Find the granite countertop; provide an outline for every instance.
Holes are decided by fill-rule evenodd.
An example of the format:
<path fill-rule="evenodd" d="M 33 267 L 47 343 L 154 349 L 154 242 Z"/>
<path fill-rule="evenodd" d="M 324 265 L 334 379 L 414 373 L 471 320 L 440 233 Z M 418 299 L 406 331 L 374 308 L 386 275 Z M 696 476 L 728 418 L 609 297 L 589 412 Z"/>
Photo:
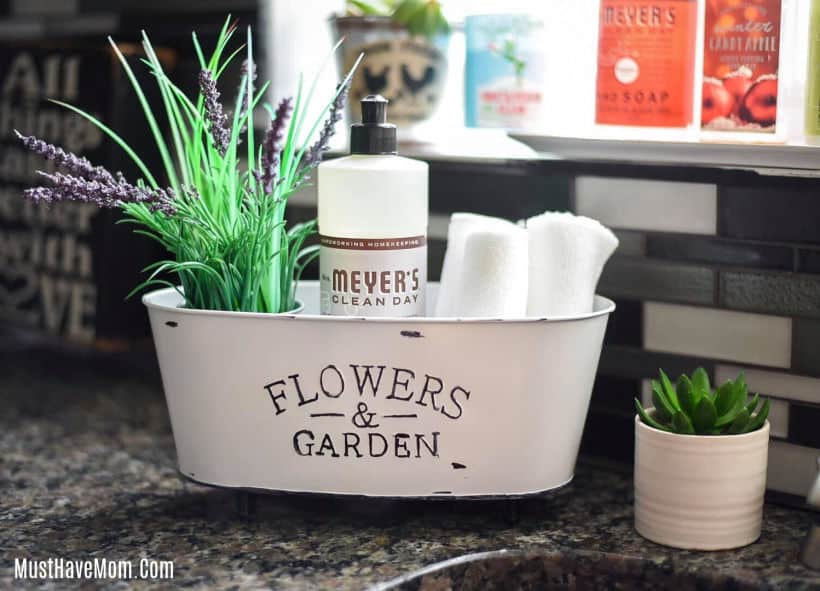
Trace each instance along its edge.
<path fill-rule="evenodd" d="M 67 586 L 127 588 L 122 581 L 58 582 L 13 580 L 14 558 L 45 559 L 56 557 L 139 561 L 142 557 L 174 561 L 174 586 L 203 586 L 240 589 L 364 589 L 390 581 L 436 563 L 474 553 L 493 552 L 479 562 L 461 562 L 446 570 L 403 582 L 403 589 L 445 589 L 472 582 L 473 588 L 523 586 L 559 580 L 558 588 L 587 588 L 560 570 L 571 562 L 576 572 L 606 563 L 612 577 L 624 581 L 634 577 L 696 587 L 820 589 L 820 574 L 798 565 L 799 545 L 813 517 L 809 512 L 767 504 L 761 541 L 741 550 L 710 553 L 671 550 L 643 540 L 632 529 L 631 476 L 581 463 L 574 483 L 547 497 L 517 501 L 432 502 L 348 499 L 299 495 L 259 496 L 252 517 L 237 515 L 236 493 L 193 484 L 179 477 L 166 408 L 151 355 L 120 357 L 0 347 L 0 551 L 0 587 L 63 588 Z M 171 588 L 168 581 L 130 581 L 138 588 Z"/>

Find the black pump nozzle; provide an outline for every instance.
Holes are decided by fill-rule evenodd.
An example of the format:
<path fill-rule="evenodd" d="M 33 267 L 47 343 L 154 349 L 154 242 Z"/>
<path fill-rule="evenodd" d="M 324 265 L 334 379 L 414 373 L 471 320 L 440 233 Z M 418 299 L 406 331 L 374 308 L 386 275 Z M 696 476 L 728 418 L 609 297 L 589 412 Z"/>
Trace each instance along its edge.
<path fill-rule="evenodd" d="M 368 95 L 361 100 L 362 124 L 384 124 L 387 122 L 386 115 L 388 100 L 380 95 Z"/>
<path fill-rule="evenodd" d="M 387 123 L 387 108 L 388 100 L 380 95 L 368 95 L 361 100 L 362 122 L 351 126 L 351 146 L 350 150 L 352 154 L 396 154 L 396 126 Z"/>

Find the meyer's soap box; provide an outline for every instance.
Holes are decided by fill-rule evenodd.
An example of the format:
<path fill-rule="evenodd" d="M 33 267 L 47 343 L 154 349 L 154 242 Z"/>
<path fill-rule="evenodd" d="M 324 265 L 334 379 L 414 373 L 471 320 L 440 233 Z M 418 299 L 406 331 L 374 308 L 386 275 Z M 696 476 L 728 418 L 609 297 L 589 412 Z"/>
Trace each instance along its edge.
<path fill-rule="evenodd" d="M 318 315 L 319 283 L 302 281 L 297 295 L 306 308 L 298 314 L 260 314 L 184 309 L 180 295 L 171 288 L 148 293 L 143 299 L 151 320 L 181 473 L 200 483 L 238 489 L 400 497 L 475 497 L 537 494 L 559 487 L 571 481 L 612 301 L 596 295 L 592 313 L 562 318 L 483 319 L 334 317 Z M 434 304 L 437 285 L 428 285 L 428 309 Z"/>

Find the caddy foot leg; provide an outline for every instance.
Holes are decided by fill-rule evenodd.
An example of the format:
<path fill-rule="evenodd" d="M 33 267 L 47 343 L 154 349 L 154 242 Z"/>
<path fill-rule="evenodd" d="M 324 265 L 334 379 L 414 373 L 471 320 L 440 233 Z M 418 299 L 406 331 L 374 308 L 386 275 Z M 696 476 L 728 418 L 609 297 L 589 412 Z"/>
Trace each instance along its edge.
<path fill-rule="evenodd" d="M 241 519 L 251 519 L 255 517 L 257 512 L 257 496 L 255 493 L 246 491 L 237 491 L 235 497 L 237 513 Z"/>
<path fill-rule="evenodd" d="M 516 499 L 517 500 L 511 500 L 505 501 L 503 511 L 504 518 L 507 523 L 511 525 L 516 525 L 520 520 L 520 501 Z"/>

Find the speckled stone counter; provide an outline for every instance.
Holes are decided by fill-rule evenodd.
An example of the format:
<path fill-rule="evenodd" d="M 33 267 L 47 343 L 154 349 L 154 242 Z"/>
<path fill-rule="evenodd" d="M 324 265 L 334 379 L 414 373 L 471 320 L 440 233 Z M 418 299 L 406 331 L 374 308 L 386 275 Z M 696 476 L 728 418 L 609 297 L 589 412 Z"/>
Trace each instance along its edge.
<path fill-rule="evenodd" d="M 767 504 L 761 541 L 747 548 L 731 552 L 703 553 L 670 550 L 642 540 L 632 529 L 631 477 L 581 463 L 574 483 L 546 498 L 509 502 L 421 502 L 375 501 L 289 495 L 258 497 L 255 514 L 248 518 L 236 514 L 236 494 L 183 481 L 176 471 L 174 447 L 159 380 L 151 356 L 105 359 L 80 353 L 62 354 L 0 348 L 0 587 L 169 588 L 178 586 L 247 589 L 363 589 L 384 584 L 436 563 L 473 553 L 507 551 L 401 583 L 403 589 L 494 588 L 595 588 L 582 585 L 584 570 L 605 568 L 608 579 L 627 583 L 637 577 L 661 587 L 820 589 L 820 575 L 798 565 L 799 544 L 814 516 L 807 512 Z M 139 561 L 143 557 L 174 561 L 174 581 L 14 581 L 14 558 L 43 559 L 56 557 Z M 559 581 L 558 587 L 546 587 L 544 580 Z M 568 560 L 574 574 L 566 575 Z"/>

